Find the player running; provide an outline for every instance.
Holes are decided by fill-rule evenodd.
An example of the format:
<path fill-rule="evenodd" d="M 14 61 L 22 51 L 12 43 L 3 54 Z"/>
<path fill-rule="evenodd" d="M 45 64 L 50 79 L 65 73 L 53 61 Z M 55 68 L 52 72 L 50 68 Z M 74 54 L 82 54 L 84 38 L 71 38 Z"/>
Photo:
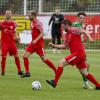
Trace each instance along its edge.
<path fill-rule="evenodd" d="M 83 25 L 85 22 L 86 18 L 86 14 L 83 12 L 79 12 L 77 15 L 77 21 L 72 24 L 74 27 L 80 27 L 78 28 L 83 29 Z M 88 89 L 93 89 L 93 88 L 89 83 L 87 78 L 83 75 L 82 74 L 84 84 L 83 87 L 83 88 Z M 81 37 L 83 41 L 84 34 L 81 34 Z M 89 63 L 88 65 L 88 72 L 89 70 Z"/>
<path fill-rule="evenodd" d="M 65 48 L 67 46 L 69 47 L 71 54 L 68 56 L 67 56 L 60 61 L 54 80 L 48 81 L 50 80 L 46 80 L 48 84 L 49 84 L 54 87 L 56 87 L 59 79 L 60 79 L 61 74 L 62 76 L 63 69 L 65 65 L 76 65 L 76 66 L 79 70 L 82 75 L 83 75 L 90 81 L 94 84 L 95 84 L 96 88 L 94 89 L 99 90 L 100 90 L 100 83 L 96 80 L 92 74 L 88 73 L 87 69 L 86 56 L 83 44 L 82 43 L 81 37 L 80 33 L 86 33 L 88 35 L 85 31 L 77 27 L 72 27 L 72 23 L 68 20 L 64 20 L 63 23 L 64 30 L 66 31 L 66 35 L 64 44 L 58 45 L 56 45 L 52 43 L 49 44 L 52 46 L 58 48 Z M 89 40 L 92 41 L 93 41 L 91 37 L 92 36 L 89 36 Z"/>
<path fill-rule="evenodd" d="M 2 69 L 1 75 L 5 75 L 5 72 L 6 60 L 8 52 L 10 55 L 14 55 L 15 63 L 17 66 L 18 71 L 18 75 L 23 75 L 23 72 L 21 70 L 20 61 L 18 55 L 18 53 L 15 41 L 19 39 L 17 36 L 16 32 L 16 28 L 17 26 L 15 22 L 15 21 L 12 20 L 12 12 L 9 10 L 8 9 L 5 13 L 5 20 L 0 23 L 1 37 L 1 51 L 2 55 L 1 66 L 1 71 Z"/>
<path fill-rule="evenodd" d="M 26 77 L 30 77 L 29 64 L 29 62 L 28 57 L 33 53 L 37 53 L 45 64 L 47 64 L 52 70 L 53 68 L 53 70 L 56 74 L 56 69 L 54 65 L 46 56 L 44 50 L 44 44 L 43 33 L 43 29 L 42 24 L 37 18 L 37 13 L 34 11 L 29 11 L 28 14 L 28 16 L 31 22 L 31 27 L 32 41 L 31 42 L 26 49 L 24 54 L 23 61 L 24 59 L 24 64 L 26 72 L 25 74 L 21 76 L 22 78 Z"/>

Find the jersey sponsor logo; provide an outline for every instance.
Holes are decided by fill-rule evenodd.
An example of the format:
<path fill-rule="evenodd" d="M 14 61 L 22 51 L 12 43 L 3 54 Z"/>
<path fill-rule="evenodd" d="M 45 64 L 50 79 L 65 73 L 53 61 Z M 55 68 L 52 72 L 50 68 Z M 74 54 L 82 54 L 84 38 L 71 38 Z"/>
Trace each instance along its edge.
<path fill-rule="evenodd" d="M 56 17 L 54 23 L 59 23 L 59 18 Z"/>
<path fill-rule="evenodd" d="M 10 26 L 11 29 L 13 29 L 13 26 Z"/>

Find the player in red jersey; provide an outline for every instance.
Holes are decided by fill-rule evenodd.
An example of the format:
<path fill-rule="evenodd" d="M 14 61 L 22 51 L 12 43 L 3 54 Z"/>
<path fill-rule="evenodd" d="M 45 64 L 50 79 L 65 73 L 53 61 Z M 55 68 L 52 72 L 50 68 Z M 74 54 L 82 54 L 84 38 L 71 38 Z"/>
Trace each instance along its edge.
<path fill-rule="evenodd" d="M 85 24 L 86 20 L 86 14 L 83 12 L 79 12 L 77 15 L 77 21 L 75 21 L 72 25 L 72 26 L 77 27 L 81 28 L 79 29 L 84 29 L 83 26 Z M 82 74 L 83 82 L 83 88 L 86 89 L 93 89 L 93 87 L 89 84 L 88 79 L 84 76 Z M 84 45 L 85 48 L 86 46 L 84 39 L 84 34 L 81 34 L 82 41 Z M 88 72 L 90 67 L 89 66 L 89 64 L 86 64 L 88 65 Z M 88 62 L 87 59 L 86 61 Z"/>
<path fill-rule="evenodd" d="M 26 49 L 25 53 L 24 54 L 23 61 L 24 59 L 24 64 L 26 72 L 25 74 L 21 76 L 22 78 L 25 77 L 30 77 L 29 64 L 29 62 L 28 57 L 33 53 L 37 53 L 40 57 L 44 63 L 46 63 L 49 67 L 53 69 L 56 74 L 56 69 L 54 65 L 46 56 L 44 50 L 44 43 L 43 34 L 43 30 L 42 23 L 35 17 L 37 17 L 37 13 L 34 11 L 29 11 L 28 14 L 28 16 L 31 22 L 31 27 L 32 41 L 31 42 Z"/>
<path fill-rule="evenodd" d="M 64 20 L 63 23 L 64 30 L 66 31 L 66 35 L 64 44 L 58 45 L 56 45 L 52 43 L 49 44 L 52 46 L 58 48 L 65 48 L 67 46 L 69 47 L 71 54 L 68 56 L 67 56 L 60 61 L 54 80 L 48 81 L 50 80 L 46 80 L 48 84 L 49 84 L 54 87 L 56 87 L 59 79 L 63 71 L 64 66 L 67 65 L 76 65 L 76 66 L 79 70 L 82 75 L 83 75 L 90 81 L 94 84 L 95 84 L 97 90 L 100 90 L 100 83 L 96 80 L 92 74 L 88 73 L 87 68 L 86 60 L 86 56 L 85 52 L 84 47 L 81 40 L 81 34 L 79 33 L 85 33 L 87 34 L 84 30 L 77 27 L 72 27 L 72 23 L 68 20 Z M 94 41 L 93 40 L 89 35 L 90 34 L 88 34 L 90 41 Z"/>
<path fill-rule="evenodd" d="M 17 26 L 15 22 L 15 21 L 12 20 L 12 12 L 9 10 L 8 9 L 5 13 L 5 20 L 0 23 L 1 37 L 1 52 L 2 54 L 1 67 L 2 70 L 1 75 L 5 75 L 5 69 L 6 63 L 6 59 L 8 52 L 10 55 L 14 55 L 15 61 L 16 66 L 17 64 L 18 74 L 18 75 L 22 75 L 23 73 L 21 70 L 20 61 L 18 55 L 18 53 L 15 41 L 18 40 L 16 32 L 16 26 Z"/>

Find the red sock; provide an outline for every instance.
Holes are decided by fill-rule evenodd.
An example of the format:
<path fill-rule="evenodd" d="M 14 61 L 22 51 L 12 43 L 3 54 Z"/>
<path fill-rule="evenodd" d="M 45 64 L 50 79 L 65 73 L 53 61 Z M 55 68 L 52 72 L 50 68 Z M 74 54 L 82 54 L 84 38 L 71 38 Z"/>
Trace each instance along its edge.
<path fill-rule="evenodd" d="M 63 67 L 59 66 L 56 72 L 56 76 L 54 80 L 55 84 L 57 84 L 60 77 L 63 71 Z"/>
<path fill-rule="evenodd" d="M 22 72 L 21 71 L 20 61 L 18 57 L 15 57 L 15 63 L 17 67 L 18 71 L 18 72 Z"/>
<path fill-rule="evenodd" d="M 56 73 L 56 68 L 54 64 L 48 59 L 46 59 L 45 63 L 51 68 L 52 68 L 55 73 Z"/>
<path fill-rule="evenodd" d="M 100 87 L 100 86 L 99 82 L 95 79 L 93 75 L 89 73 L 86 77 L 87 79 L 96 85 L 96 87 Z"/>
<path fill-rule="evenodd" d="M 1 64 L 2 73 L 5 73 L 5 69 L 6 61 L 6 57 L 2 57 Z"/>
<path fill-rule="evenodd" d="M 28 58 L 23 57 L 25 69 L 27 74 L 28 72 L 29 74 L 29 62 Z"/>

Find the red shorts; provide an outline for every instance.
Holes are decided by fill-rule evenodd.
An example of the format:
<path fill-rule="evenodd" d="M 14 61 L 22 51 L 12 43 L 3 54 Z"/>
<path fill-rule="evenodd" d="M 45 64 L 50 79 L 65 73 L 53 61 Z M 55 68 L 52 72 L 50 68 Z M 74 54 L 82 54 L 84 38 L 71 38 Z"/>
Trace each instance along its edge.
<path fill-rule="evenodd" d="M 35 52 L 40 56 L 44 56 L 45 55 L 44 48 L 39 47 L 41 48 L 35 48 L 33 44 L 29 44 L 27 48 L 26 49 L 27 52 L 31 53 L 31 54 Z"/>
<path fill-rule="evenodd" d="M 9 53 L 9 55 L 17 55 L 17 53 L 18 53 L 16 44 L 15 43 L 12 45 L 6 45 L 8 44 L 2 45 L 2 50 L 1 48 L 2 54 L 2 56 L 7 56 L 7 53 Z"/>
<path fill-rule="evenodd" d="M 65 57 L 65 61 L 66 60 L 68 64 L 72 65 L 76 65 L 76 67 L 80 69 L 87 68 L 86 59 L 86 58 L 85 54 L 80 54 L 82 53 L 74 52 L 76 53 L 72 53 L 71 55 Z"/>

